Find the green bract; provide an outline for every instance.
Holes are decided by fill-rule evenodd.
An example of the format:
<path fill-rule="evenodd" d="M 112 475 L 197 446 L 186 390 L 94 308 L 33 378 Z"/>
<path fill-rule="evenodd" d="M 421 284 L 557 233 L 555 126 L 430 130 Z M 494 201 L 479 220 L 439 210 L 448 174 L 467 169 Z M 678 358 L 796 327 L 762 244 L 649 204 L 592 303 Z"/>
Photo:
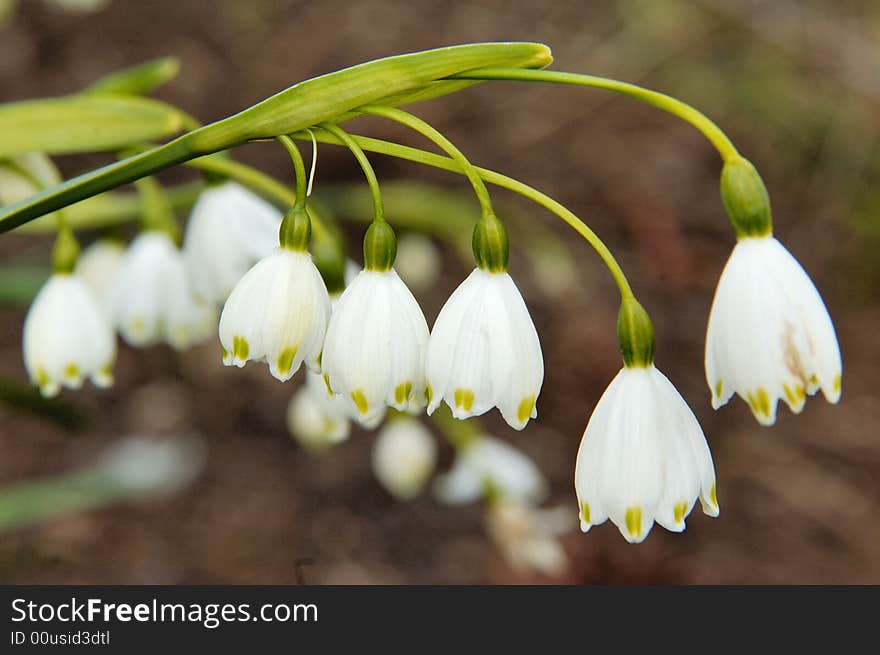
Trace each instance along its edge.
<path fill-rule="evenodd" d="M 174 57 L 166 57 L 151 61 L 110 74 L 98 80 L 83 91 L 84 93 L 95 94 L 148 95 L 156 89 L 177 76 L 180 69 L 180 61 Z"/>
<path fill-rule="evenodd" d="M 438 81 L 448 76 L 482 67 L 540 68 L 550 64 L 553 59 L 547 46 L 530 43 L 490 43 L 456 46 L 380 59 L 301 82 L 233 116 L 190 132 L 166 144 L 72 179 L 7 208 L 0 215 L 0 231 L 6 231 L 44 214 L 183 162 L 253 140 L 272 138 L 304 129 L 322 122 L 341 122 L 356 115 L 358 106 L 374 103 L 400 104 L 434 97 L 455 91 L 476 81 Z M 110 103 L 118 103 L 153 102 L 138 98 L 96 95 L 61 100 L 72 104 L 59 110 L 64 113 L 56 120 L 54 141 L 76 103 Z M 125 143 L 109 143 L 111 130 L 100 140 L 104 150 L 158 137 L 145 134 L 125 134 Z M 94 150 L 94 140 L 102 136 L 92 133 L 89 141 L 82 135 L 76 151 Z M 36 146 L 30 136 L 27 140 L 26 150 L 43 149 L 43 142 Z M 91 127 L 98 123 L 105 132 L 107 120 L 92 117 Z M 9 107 L 0 109 L 0 132 L 6 134 L 1 113 L 11 111 Z M 26 119 L 19 110 L 17 120 Z M 47 142 L 45 151 L 52 151 Z"/>
<path fill-rule="evenodd" d="M 51 155 L 60 154 L 119 150 L 133 143 L 165 138 L 180 131 L 184 124 L 183 114 L 175 108 L 155 100 L 134 96 L 100 95 L 77 95 L 43 100 L 31 100 L 0 105 L 0 158 L 6 158 L 23 153 L 37 151 Z M 50 208 L 51 211 L 65 205 Z"/>

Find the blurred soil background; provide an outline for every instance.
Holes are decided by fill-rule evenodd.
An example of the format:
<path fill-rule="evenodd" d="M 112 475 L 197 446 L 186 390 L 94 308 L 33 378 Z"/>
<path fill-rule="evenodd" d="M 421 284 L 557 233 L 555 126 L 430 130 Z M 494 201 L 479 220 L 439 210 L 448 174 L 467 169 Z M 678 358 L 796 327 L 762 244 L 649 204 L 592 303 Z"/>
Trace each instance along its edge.
<path fill-rule="evenodd" d="M 427 493 L 410 503 L 395 502 L 375 481 L 369 464 L 373 435 L 357 430 L 349 440 L 319 458 L 303 451 L 287 434 L 285 407 L 300 377 L 281 385 L 260 365 L 225 370 L 215 340 L 179 356 L 163 346 L 140 352 L 121 345 L 113 389 L 62 394 L 86 420 L 76 431 L 0 404 L 0 487 L 88 464 L 107 446 L 130 433 L 198 433 L 207 443 L 206 469 L 192 485 L 171 497 L 131 502 L 0 535 L 0 582 L 13 583 L 880 583 L 880 522 L 873 520 L 880 498 L 880 349 L 877 345 L 880 314 L 880 3 L 767 1 L 470 2 L 225 0 L 115 0 L 95 13 L 67 12 L 44 0 L 20 0 L 0 25 L 0 102 L 70 93 L 108 72 L 158 56 L 175 55 L 183 62 L 180 76 L 156 94 L 207 122 L 226 116 L 299 80 L 380 56 L 468 41 L 531 40 L 551 45 L 556 68 L 615 77 L 673 94 L 708 113 L 759 168 L 773 199 L 775 231 L 815 280 L 835 321 L 844 358 L 843 399 L 838 407 L 813 398 L 798 418 L 782 407 L 774 429 L 760 428 L 739 399 L 714 413 L 703 376 L 703 339 L 714 287 L 734 240 L 720 203 L 718 155 L 693 128 L 650 107 L 600 91 L 493 82 L 414 107 L 476 162 L 517 177 L 555 197 L 588 221 L 615 251 L 657 326 L 658 364 L 678 387 L 701 421 L 715 457 L 721 515 L 714 521 L 695 511 L 683 536 L 656 528 L 641 546 L 628 546 L 610 522 L 580 535 L 572 479 L 579 439 L 595 402 L 620 365 L 615 338 L 616 292 L 598 258 L 551 215 L 496 191 L 532 220 L 546 222 L 568 244 L 577 263 L 575 280 L 556 298 L 540 289 L 521 252 L 529 245 L 512 230 L 511 268 L 529 304 L 543 344 L 547 372 L 535 422 L 517 434 L 494 413 L 484 418 L 486 429 L 532 456 L 551 483 L 551 505 L 570 505 L 573 531 L 563 539 L 570 566 L 552 579 L 513 570 L 486 536 L 482 506 L 442 507 Z M 0 375 L 26 381 L 20 350 L 25 307 L 0 307 Z M 463 179 L 375 156 L 379 180 L 421 180 L 470 199 Z M 429 324 L 469 268 L 447 246 L 442 276 L 429 292 L 419 294 Z M 316 187 L 363 179 L 348 152 L 322 147 Z M 292 173 L 282 148 L 262 143 L 238 149 L 236 157 L 289 181 Z M 48 238 L 2 236 L 0 256 L 48 261 Z M 423 147 L 421 140 L 397 126 L 371 120 L 352 125 L 362 132 Z M 104 156 L 58 158 L 66 176 L 107 161 Z M 173 171 L 162 180 L 194 179 L 191 171 Z M 361 226 L 352 227 L 349 240 L 356 253 Z M 442 451 L 441 469 L 452 461 L 449 448 Z"/>

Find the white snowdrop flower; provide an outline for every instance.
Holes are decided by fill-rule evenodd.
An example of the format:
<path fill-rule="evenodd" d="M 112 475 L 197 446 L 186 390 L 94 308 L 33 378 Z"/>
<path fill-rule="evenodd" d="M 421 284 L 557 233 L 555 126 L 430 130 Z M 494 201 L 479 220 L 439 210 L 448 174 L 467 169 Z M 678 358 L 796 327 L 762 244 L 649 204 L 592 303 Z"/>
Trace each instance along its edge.
<path fill-rule="evenodd" d="M 436 461 L 436 444 L 431 434 L 419 420 L 401 416 L 389 421 L 377 436 L 372 452 L 372 465 L 374 473 L 381 484 L 392 495 L 402 500 L 410 499 L 418 495 L 433 472 Z"/>
<path fill-rule="evenodd" d="M 685 401 L 667 378 L 652 364 L 622 368 L 602 395 L 587 425 L 578 453 L 575 474 L 575 485 L 580 512 L 581 528 L 584 532 L 610 518 L 628 542 L 639 543 L 646 537 L 655 521 L 670 531 L 681 532 L 685 527 L 685 520 L 699 497 L 704 513 L 710 516 L 718 516 L 715 474 L 712 458 L 700 425 Z"/>
<path fill-rule="evenodd" d="M 102 308 L 112 320 L 112 306 L 113 290 L 125 257 L 125 247 L 120 241 L 106 239 L 102 239 L 93 243 L 82 252 L 76 263 L 75 273 L 91 290 Z"/>
<path fill-rule="evenodd" d="M 430 289 L 439 277 L 442 269 L 442 259 L 437 248 L 429 237 L 416 233 L 406 233 L 399 238 L 395 263 L 395 268 L 400 276 L 410 288 L 418 292 Z"/>
<path fill-rule="evenodd" d="M 224 302 L 238 281 L 256 261 L 272 253 L 277 244 L 282 215 L 275 207 L 235 182 L 228 181 L 205 189 L 200 195 L 190 215 L 184 235 L 182 251 L 195 294 L 209 302 L 218 303 Z"/>
<path fill-rule="evenodd" d="M 835 403 L 840 399 L 842 366 L 840 351 L 832 321 L 817 289 L 795 258 L 772 236 L 740 238 L 721 275 L 710 313 L 706 340 L 705 367 L 714 409 L 723 406 L 735 392 L 748 403 L 756 419 L 765 426 L 775 423 L 777 403 L 780 398 L 796 413 L 802 410 L 807 395 L 821 390 L 829 402 Z"/>
<path fill-rule="evenodd" d="M 486 517 L 487 531 L 513 569 L 526 573 L 533 572 L 549 576 L 561 575 L 566 569 L 568 562 L 565 551 L 558 537 L 572 530 L 575 525 L 568 508 L 558 507 L 547 509 L 538 509 L 523 503 L 502 499 L 489 504 Z"/>
<path fill-rule="evenodd" d="M 273 253 L 256 263 L 238 282 L 224 305 L 219 324 L 219 334 L 223 350 L 223 364 L 243 367 L 247 361 L 267 361 L 272 375 L 282 382 L 290 379 L 303 363 L 316 372 L 321 371 L 319 362 L 331 308 L 327 289 L 308 252 L 278 247 Z"/>
<path fill-rule="evenodd" d="M 547 484 L 543 476 L 530 458 L 501 440 L 488 436 L 480 436 L 460 450 L 449 473 L 438 477 L 434 486 L 435 495 L 443 502 L 449 504 L 459 504 L 472 502 L 486 495 L 527 503 L 536 503 L 541 501 L 547 493 Z"/>
<path fill-rule="evenodd" d="M 287 411 L 287 426 L 292 436 L 307 450 L 320 451 L 346 440 L 350 433 L 350 425 L 348 408 L 343 398 L 330 394 L 320 374 L 312 371 L 306 371 L 306 383 L 301 386 L 291 398 Z"/>
<path fill-rule="evenodd" d="M 477 268 L 452 294 L 442 309 L 433 328 L 427 352 L 428 414 L 433 413 L 444 399 L 455 417 L 461 419 L 483 414 L 494 406 L 498 407 L 508 424 L 519 430 L 524 428 L 529 419 L 537 416 L 536 403 L 543 380 L 544 370 L 540 341 L 524 301 L 512 278 L 505 272 L 492 272 Z"/>
<path fill-rule="evenodd" d="M 428 327 L 418 303 L 394 269 L 384 270 L 362 270 L 343 292 L 330 318 L 322 359 L 322 365 L 329 387 L 346 398 L 358 420 L 369 422 L 385 411 L 385 405 L 404 411 L 413 399 L 421 400 L 425 393 L 424 361 L 429 335 Z"/>
<path fill-rule="evenodd" d="M 134 346 L 144 347 L 164 342 L 179 350 L 185 349 L 209 337 L 217 314 L 209 305 L 199 300 L 193 293 L 180 252 L 169 235 L 161 231 L 146 231 L 137 236 L 126 253 L 111 295 L 112 315 L 117 328 L 125 341 Z"/>
<path fill-rule="evenodd" d="M 75 275 L 55 273 L 45 284 L 35 298 L 28 312 L 24 325 L 23 350 L 26 368 L 33 383 L 39 386 L 41 393 L 48 397 L 57 395 L 61 387 L 80 388 L 86 376 L 98 387 L 109 387 L 112 383 L 112 369 L 116 352 L 115 338 L 111 327 L 90 289 Z"/>

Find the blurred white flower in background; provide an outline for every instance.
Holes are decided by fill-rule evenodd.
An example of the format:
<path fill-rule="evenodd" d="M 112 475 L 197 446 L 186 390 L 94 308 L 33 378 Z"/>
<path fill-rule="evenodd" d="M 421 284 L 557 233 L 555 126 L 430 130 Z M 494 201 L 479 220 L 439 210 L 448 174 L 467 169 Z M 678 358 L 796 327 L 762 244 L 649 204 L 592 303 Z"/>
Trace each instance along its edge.
<path fill-rule="evenodd" d="M 577 457 L 575 481 L 581 525 L 584 532 L 610 518 L 628 542 L 637 543 L 643 541 L 656 521 L 668 530 L 681 533 L 685 528 L 685 520 L 698 498 L 706 515 L 718 516 L 715 472 L 711 454 L 697 419 L 675 387 L 652 363 L 648 366 L 624 367 L 609 385 L 597 404 L 585 430 Z"/>
<path fill-rule="evenodd" d="M 74 13 L 89 13 L 98 11 L 106 7 L 110 4 L 111 0 L 48 0 L 48 2 L 66 11 Z"/>
<path fill-rule="evenodd" d="M 282 214 L 272 205 L 235 182 L 228 181 L 221 184 L 207 187 L 200 195 L 191 212 L 184 235 L 182 251 L 187 270 L 195 293 L 207 302 L 220 303 L 225 301 L 238 281 L 255 262 L 271 254 L 277 245 Z"/>
<path fill-rule="evenodd" d="M 458 420 L 480 415 L 497 406 L 508 424 L 518 430 L 523 429 L 529 420 L 537 416 L 536 403 L 543 382 L 544 368 L 540 342 L 525 302 L 510 275 L 475 269 L 452 294 L 441 310 L 432 330 L 426 359 L 429 401 L 428 414 L 433 413 L 444 399 Z"/>
<path fill-rule="evenodd" d="M 449 473 L 437 477 L 434 483 L 434 493 L 440 501 L 449 504 L 459 504 L 472 502 L 484 497 L 502 498 L 525 503 L 539 503 L 547 494 L 547 482 L 533 461 L 527 456 L 501 440 L 487 435 L 481 435 L 459 449 L 453 466 Z"/>
<path fill-rule="evenodd" d="M 488 533 L 512 568 L 521 572 L 535 572 L 548 576 L 556 576 L 562 574 L 567 567 L 568 561 L 565 551 L 558 537 L 572 531 L 576 526 L 568 509 L 564 507 L 539 509 L 526 504 L 502 498 L 489 504 L 486 517 Z"/>
<path fill-rule="evenodd" d="M 438 249 L 430 238 L 422 234 L 409 232 L 399 237 L 397 244 L 397 252 L 394 264 L 395 269 L 409 288 L 416 292 L 423 292 L 431 289 L 442 271 L 442 258 Z"/>
<path fill-rule="evenodd" d="M 705 367 L 714 409 L 723 406 L 735 392 L 748 403 L 756 419 L 763 425 L 771 425 L 776 421 L 777 403 L 781 398 L 795 414 L 802 410 L 807 396 L 821 389 L 828 402 L 837 403 L 841 394 L 842 361 L 838 342 L 830 316 L 820 295 L 810 278 L 794 257 L 772 236 L 741 238 L 733 250 L 720 278 L 710 313 L 706 338 Z"/>
<path fill-rule="evenodd" d="M 120 241 L 108 239 L 100 239 L 89 246 L 82 252 L 77 261 L 75 269 L 75 275 L 84 281 L 90 289 L 110 320 L 112 321 L 113 301 L 113 289 L 122 266 L 125 255 L 125 245 Z"/>
<path fill-rule="evenodd" d="M 56 273 L 52 275 L 38 293 L 29 310 L 24 323 L 23 350 L 25 364 L 32 382 L 37 385 L 44 396 L 50 397 L 58 394 L 61 387 L 80 388 L 85 378 L 90 378 L 95 386 L 106 387 L 113 383 L 112 370 L 116 353 L 115 336 L 106 316 L 88 287 L 76 275 Z"/>
<path fill-rule="evenodd" d="M 212 307 L 195 297 L 180 252 L 169 235 L 160 231 L 147 231 L 138 235 L 128 248 L 112 292 L 112 313 L 116 326 L 124 340 L 133 346 L 144 347 L 164 342 L 179 350 L 185 349 L 207 338 L 215 330 L 216 312 Z"/>
<path fill-rule="evenodd" d="M 419 494 L 434 471 L 437 454 L 437 446 L 431 433 L 420 421 L 404 416 L 399 416 L 389 420 L 377 436 L 372 452 L 372 466 L 377 479 L 388 492 L 399 499 L 404 500 L 410 499 Z"/>
<path fill-rule="evenodd" d="M 116 443 L 101 455 L 97 466 L 116 486 L 135 494 L 160 493 L 171 493 L 182 488 L 191 482 L 203 468 L 205 457 L 204 443 L 196 437 L 165 438 L 161 439 L 142 436 L 129 436 Z"/>
<path fill-rule="evenodd" d="M 344 399 L 329 392 L 321 374 L 307 370 L 305 383 L 294 393 L 288 405 L 286 417 L 288 429 L 293 437 L 307 450 L 319 452 L 348 439 L 350 432 L 350 424 L 348 407 Z"/>
<path fill-rule="evenodd" d="M 272 375 L 282 382 L 291 378 L 304 362 L 312 371 L 320 372 L 319 359 L 331 310 L 330 301 L 326 287 L 309 253 L 277 248 L 274 252 L 254 265 L 238 282 L 224 305 L 219 324 L 219 335 L 223 350 L 223 364 L 243 367 L 247 361 L 267 361 Z"/>

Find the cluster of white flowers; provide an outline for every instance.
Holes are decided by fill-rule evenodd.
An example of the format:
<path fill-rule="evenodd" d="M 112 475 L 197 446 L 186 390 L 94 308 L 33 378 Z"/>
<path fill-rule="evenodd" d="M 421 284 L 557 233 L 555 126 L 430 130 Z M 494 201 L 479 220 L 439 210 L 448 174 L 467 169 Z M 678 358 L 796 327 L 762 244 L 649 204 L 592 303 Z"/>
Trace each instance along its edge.
<path fill-rule="evenodd" d="M 78 388 L 87 377 L 99 386 L 110 385 L 116 349 L 114 329 L 131 345 L 148 346 L 162 341 L 180 350 L 204 339 L 215 329 L 220 302 L 219 332 L 223 364 L 240 367 L 252 360 L 267 363 L 271 376 L 286 382 L 305 364 L 306 382 L 291 399 L 287 415 L 290 432 L 307 448 L 319 451 L 348 438 L 351 420 L 371 429 L 382 423 L 388 410 L 432 414 L 444 401 L 458 420 L 478 416 L 496 407 L 510 427 L 521 431 L 536 414 L 545 369 L 539 337 L 520 291 L 506 270 L 506 240 L 501 265 L 481 263 L 448 298 L 431 330 L 415 297 L 393 266 L 396 238 L 387 223 L 373 223 L 386 248 L 383 257 L 346 278 L 346 288 L 332 297 L 308 249 L 308 215 L 301 209 L 302 230 L 285 242 L 287 224 L 273 207 L 231 182 L 206 189 L 192 212 L 181 251 L 166 232 L 154 230 L 140 233 L 127 249 L 114 242 L 100 241 L 82 253 L 74 272 L 56 272 L 35 299 L 24 325 L 24 359 L 31 377 L 45 395 L 56 395 L 62 386 Z M 628 542 L 642 542 L 655 523 L 680 533 L 698 499 L 706 515 L 719 515 L 713 459 L 697 418 L 674 386 L 654 365 L 654 332 L 647 314 L 631 295 L 624 294 L 618 330 L 625 364 L 599 400 L 585 430 L 577 456 L 575 483 L 582 531 L 611 519 Z M 837 338 L 827 310 L 811 279 L 769 231 L 765 236 L 741 235 L 721 276 L 710 313 L 706 340 L 705 369 L 715 409 L 738 393 L 762 425 L 774 424 L 779 399 L 800 413 L 808 396 L 820 390 L 831 403 L 840 399 L 842 364 Z M 503 499 L 489 518 L 490 531 L 513 559 L 548 571 L 557 570 L 562 551 L 555 530 L 540 528 L 534 508 L 546 492 L 546 483 L 531 460 L 497 439 L 483 436 L 461 446 L 453 469 L 433 482 L 436 496 L 448 503 Z M 398 499 L 417 496 L 434 472 L 437 448 L 423 425 L 405 416 L 396 418 L 377 438 L 373 454 L 373 470 L 384 487 Z M 417 241 L 416 250 L 431 246 Z"/>
<path fill-rule="evenodd" d="M 282 381 L 291 378 L 304 360 L 310 369 L 323 375 L 327 388 L 346 400 L 352 418 L 366 426 L 375 425 L 390 407 L 417 413 L 427 405 L 430 415 L 444 399 L 458 419 L 479 415 L 497 406 L 510 426 L 521 430 L 536 413 L 536 403 L 543 379 L 543 360 L 538 336 L 525 303 L 510 275 L 476 269 L 447 300 L 431 332 L 419 304 L 393 267 L 386 270 L 361 270 L 333 304 L 309 253 L 280 248 L 257 263 L 237 282 L 224 307 L 220 320 L 220 336 L 226 365 L 244 366 L 247 361 L 267 361 L 272 375 Z"/>
<path fill-rule="evenodd" d="M 72 272 L 56 272 L 36 296 L 25 322 L 23 346 L 26 367 L 32 380 L 47 397 L 58 393 L 62 385 L 77 389 L 86 377 L 99 387 L 111 385 L 116 349 L 114 329 L 128 344 L 142 348 L 163 342 L 180 351 L 208 338 L 216 327 L 216 303 L 221 300 L 222 288 L 237 271 L 265 253 L 266 232 L 273 229 L 276 241 L 280 214 L 251 193 L 231 181 L 205 191 L 193 209 L 182 253 L 168 233 L 152 229 L 137 236 L 127 249 L 119 242 L 99 239 L 80 255 Z M 212 240 L 208 249 L 198 242 Z M 213 249 L 219 249 L 223 257 L 215 257 Z"/>

